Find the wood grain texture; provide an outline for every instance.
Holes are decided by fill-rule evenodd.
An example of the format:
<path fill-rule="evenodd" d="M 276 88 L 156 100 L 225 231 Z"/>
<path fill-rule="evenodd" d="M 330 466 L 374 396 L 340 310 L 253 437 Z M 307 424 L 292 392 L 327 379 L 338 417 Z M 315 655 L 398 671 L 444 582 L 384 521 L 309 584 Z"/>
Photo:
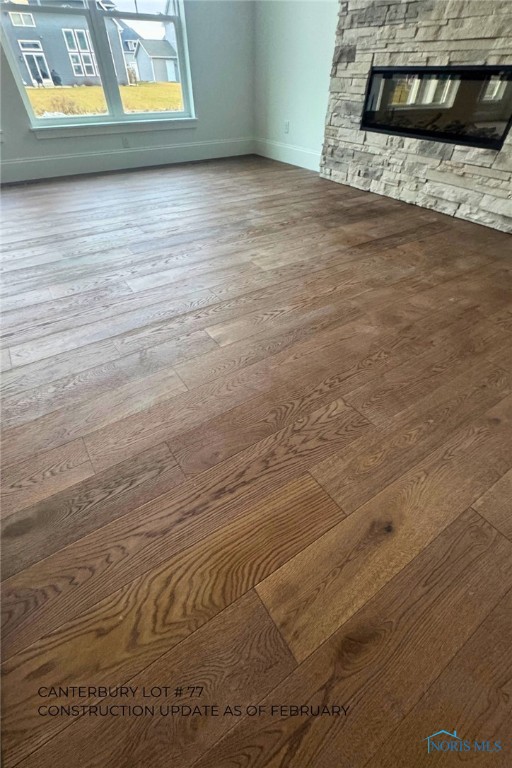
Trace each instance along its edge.
<path fill-rule="evenodd" d="M 88 461 L 88 481 L 77 484 L 63 491 L 10 515 L 2 524 L 3 553 L 2 564 L 2 577 L 6 578 L 55 552 L 100 527 L 125 514 L 178 485 L 184 480 L 184 476 L 166 444 L 161 444 L 104 472 L 93 474 L 91 465 Z"/>
<path fill-rule="evenodd" d="M 257 587 L 259 593 L 297 658 L 301 661 L 345 621 L 394 575 L 398 572 L 480 495 L 480 488 L 489 487 L 502 473 L 512 459 L 512 442 L 508 439 L 512 423 L 512 397 L 510 396 L 482 418 L 457 432 L 445 443 L 334 528 L 307 548 Z"/>
<path fill-rule="evenodd" d="M 383 424 L 391 417 L 399 413 L 451 379 L 460 372 L 470 371 L 479 363 L 481 358 L 494 351 L 500 352 L 507 347 L 508 338 L 507 334 L 496 334 L 492 327 L 483 322 L 475 332 L 471 327 L 458 337 L 458 331 L 462 330 L 456 323 L 453 327 L 454 333 L 450 340 L 440 349 L 425 353 L 384 374 L 378 383 L 372 382 L 345 395 L 345 400 L 378 425 Z"/>
<path fill-rule="evenodd" d="M 98 397 L 48 413 L 32 422 L 26 422 L 5 431 L 2 459 L 8 465 L 20 459 L 26 452 L 27 444 L 31 445 L 32 452 L 58 446 L 64 442 L 108 426 L 123 417 L 138 412 L 159 402 L 171 399 L 178 393 L 186 391 L 186 387 L 172 368 L 166 368 L 143 378 L 136 379 Z"/>
<path fill-rule="evenodd" d="M 192 698 L 186 694 L 178 699 L 174 697 L 175 684 L 168 698 L 163 697 L 153 700 L 164 707 L 176 704 L 217 706 L 221 713 L 235 701 L 244 708 L 261 699 L 296 667 L 293 658 L 254 592 L 249 592 L 174 649 L 168 652 L 130 681 L 130 686 L 137 686 L 137 694 L 130 702 L 136 705 L 148 705 L 148 699 L 142 696 L 142 689 L 150 690 L 162 685 L 162 681 L 177 683 L 186 690 L 187 686 L 200 686 L 204 689 L 201 698 Z M 145 718 L 124 718 L 121 722 L 104 718 L 98 723 L 92 719 L 74 724 L 28 757 L 21 765 L 41 768 L 59 763 L 73 764 L 77 754 L 81 755 L 81 768 L 98 768 L 102 766 L 149 764 L 155 768 L 166 767 L 183 768 L 193 762 L 198 753 L 204 751 L 232 727 L 235 716 L 189 717 Z M 89 748 L 92 740 L 98 747 L 93 751 Z"/>
<path fill-rule="evenodd" d="M 165 380 L 169 381 L 171 393 L 174 383 L 180 390 L 178 377 L 171 382 L 167 369 L 179 362 L 198 355 L 206 354 L 209 349 L 217 347 L 205 332 L 197 331 L 176 339 L 131 354 L 116 357 L 112 360 L 63 377 L 46 384 L 4 398 L 2 402 L 2 414 L 5 428 L 16 426 L 35 420 L 47 414 L 82 402 L 98 398 L 133 382 L 146 379 L 152 374 L 164 371 Z M 143 387 L 151 388 L 151 380 L 141 381 Z M 186 385 L 180 388 L 186 390 Z"/>
<path fill-rule="evenodd" d="M 51 383 L 69 375 L 75 375 L 103 363 L 107 363 L 121 356 L 111 339 L 103 342 L 99 342 L 24 366 L 10 370 L 7 374 L 2 374 L 1 387 L 2 395 L 13 395 Z"/>
<path fill-rule="evenodd" d="M 47 558 L 34 566 L 37 573 L 26 571 L 5 582 L 3 606 L 8 615 L 3 627 L 14 634 L 14 644 L 25 646 L 33 634 L 37 635 L 43 625 L 51 631 L 66 619 L 93 605 L 99 600 L 159 563 L 166 563 L 172 553 L 215 530 L 232 517 L 236 517 L 255 501 L 266 497 L 272 491 L 301 476 L 314 456 L 321 458 L 353 440 L 368 427 L 366 420 L 337 401 L 314 412 L 303 422 L 299 420 L 193 480 L 140 508 L 121 516 L 107 527 L 98 529 L 71 547 L 56 552 L 53 560 Z M 18 631 L 22 624 L 24 633 Z"/>
<path fill-rule="evenodd" d="M 108 684 L 108 679 L 122 675 L 127 680 L 183 640 L 254 586 L 266 575 L 299 550 L 321 530 L 333 525 L 340 517 L 339 509 L 311 478 L 306 477 L 253 508 L 247 515 L 145 574 L 91 609 L 9 660 L 3 667 L 4 680 L 13 697 L 5 704 L 10 713 L 4 724 L 4 737 L 8 751 L 11 733 L 13 743 L 20 741 L 16 734 L 23 728 L 22 749 L 33 748 L 41 739 L 61 729 L 66 724 L 58 720 L 49 724 L 32 714 L 37 697 L 33 686 L 50 685 L 55 678 L 66 680 L 76 675 L 92 684 Z M 243 537 L 249 528 L 252 536 Z"/>
<path fill-rule="evenodd" d="M 309 716 L 248 718 L 194 764 L 194 768 L 260 768 L 291 764 L 307 768 L 330 768 L 334 765 L 365 766 L 387 736 L 407 714 L 510 588 L 512 579 L 510 543 L 474 513 L 466 512 L 460 517 L 360 611 L 345 624 L 262 702 L 267 705 L 306 702 L 311 705 L 342 704 L 350 709 L 346 717 L 319 717 Z M 463 604 L 465 621 L 452 621 Z"/>
<path fill-rule="evenodd" d="M 269 393 L 256 397 L 205 423 L 193 430 L 185 432 L 170 440 L 172 450 L 184 472 L 189 476 L 197 474 L 213 466 L 276 433 L 280 433 L 288 427 L 305 431 L 309 416 L 314 417 L 322 407 L 329 406 L 339 399 L 340 387 L 336 377 L 327 377 L 313 383 L 308 376 L 294 378 L 281 387 L 276 387 Z"/>
<path fill-rule="evenodd" d="M 4 297 L 0 300 L 2 312 L 6 312 L 11 309 L 15 309 L 17 310 L 24 306 L 28 306 L 30 307 L 36 304 L 51 300 L 52 297 L 49 289 L 45 288 L 44 289 L 36 290 L 25 293 L 17 293 L 13 296 L 9 297 Z"/>
<path fill-rule="evenodd" d="M 2 294 L 3 536 L 2 628 L 5 766 L 68 768 L 79 759 L 84 768 L 331 768 L 340 764 L 358 768 L 382 755 L 385 765 L 423 765 L 411 734 L 429 725 L 424 702 L 435 712 L 471 727 L 506 728 L 508 667 L 499 664 L 506 623 L 500 601 L 512 586 L 510 525 L 512 448 L 512 275 L 508 236 L 431 211 L 320 179 L 312 172 L 255 156 L 26 184 L 4 190 Z M 349 704 L 348 717 L 276 716 L 185 719 L 39 717 L 39 685 L 93 683 L 204 686 L 208 703 Z M 493 693 L 483 716 L 483 699 L 455 680 L 474 664 L 473 676 Z M 496 643 L 496 676 L 485 659 L 485 643 Z M 445 669 L 451 686 L 444 700 L 442 684 Z M 396 733 L 408 747 L 397 754 Z M 59 210 L 58 239 L 53 223 Z"/>
<path fill-rule="evenodd" d="M 101 320 L 88 323 L 84 326 L 80 325 L 73 329 L 53 333 L 33 341 L 28 341 L 12 346 L 11 355 L 13 366 L 25 365 L 29 363 L 108 338 L 119 336 L 143 325 L 161 321 L 167 317 L 174 317 L 184 312 L 188 308 L 201 305 L 213 301 L 210 293 L 203 296 L 200 291 L 191 301 L 181 302 L 166 302 L 151 307 L 124 313 L 109 318 L 108 322 Z"/>
<path fill-rule="evenodd" d="M 473 504 L 473 508 L 477 511 L 506 536 L 512 541 L 512 469 L 510 469 L 478 499 Z"/>
<path fill-rule="evenodd" d="M 88 340 L 87 331 L 94 330 L 92 324 L 112 318 L 113 326 L 109 329 L 115 334 L 121 315 L 125 325 L 139 313 L 138 317 L 148 318 L 144 311 L 149 312 L 149 318 L 160 319 L 178 314 L 208 302 L 216 303 L 217 297 L 209 291 L 197 291 L 179 298 L 175 296 L 172 301 L 169 300 L 168 289 L 161 287 L 135 296 L 127 287 L 119 292 L 119 286 L 124 287 L 122 282 L 96 291 L 90 291 L 71 297 L 66 297 L 16 311 L 7 312 L 3 325 L 2 340 L 11 345 L 18 345 L 37 338 L 68 332 L 68 341 L 72 343 L 73 336 L 70 331 L 74 331 L 80 342 Z M 86 326 L 81 335 L 77 329 Z M 104 329 L 109 328 L 108 324 L 104 324 Z"/>
<path fill-rule="evenodd" d="M 309 470 L 312 474 L 348 514 L 369 500 L 449 437 L 454 430 L 476 415 L 496 404 L 512 391 L 512 375 L 498 366 L 493 359 L 466 373 L 461 374 L 418 401 L 414 405 L 389 419 L 385 429 L 363 436 L 341 453 L 333 455 Z M 503 357 L 500 353 L 496 359 L 501 364 Z"/>
<path fill-rule="evenodd" d="M 500 768 L 506 768 L 510 762 L 509 744 L 512 716 L 512 701 L 510 694 L 512 675 L 512 658 L 510 651 L 512 640 L 512 594 L 510 590 L 495 607 L 472 637 L 443 671 L 441 675 L 380 748 L 378 754 L 367 764 L 367 768 L 407 768 L 411 765 L 442 765 L 442 752 L 427 753 L 426 744 L 418 739 L 418 734 L 432 734 L 438 731 L 440 722 L 455 723 L 459 737 L 470 742 L 468 753 L 461 753 L 471 765 L 483 765 L 485 760 Z M 474 741 L 481 743 L 488 742 L 494 747 L 494 741 L 500 741 L 500 751 L 477 752 Z"/>
<path fill-rule="evenodd" d="M 4 518 L 18 511 L 84 480 L 92 475 L 94 471 L 82 439 L 79 438 L 56 448 L 36 454 L 29 459 L 12 465 L 6 468 L 2 474 L 1 503 L 1 516 Z"/>

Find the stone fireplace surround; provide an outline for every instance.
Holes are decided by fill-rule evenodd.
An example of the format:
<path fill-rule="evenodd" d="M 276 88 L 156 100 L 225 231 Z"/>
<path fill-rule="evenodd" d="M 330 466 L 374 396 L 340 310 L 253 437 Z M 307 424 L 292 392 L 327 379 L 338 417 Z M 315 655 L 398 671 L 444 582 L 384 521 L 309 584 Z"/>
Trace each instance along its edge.
<path fill-rule="evenodd" d="M 341 0 L 320 175 L 331 180 L 388 196 L 512 233 L 512 130 L 500 151 L 483 149 L 359 130 L 367 80 L 371 66 L 415 65 L 512 64 L 512 0 Z"/>

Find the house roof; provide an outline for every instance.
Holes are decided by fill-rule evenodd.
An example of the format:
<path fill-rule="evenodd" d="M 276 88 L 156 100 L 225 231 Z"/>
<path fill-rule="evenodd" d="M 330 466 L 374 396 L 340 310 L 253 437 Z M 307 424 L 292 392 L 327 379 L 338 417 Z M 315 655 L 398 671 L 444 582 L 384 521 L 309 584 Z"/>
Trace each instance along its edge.
<path fill-rule="evenodd" d="M 125 23 L 122 19 L 116 19 L 121 29 L 121 37 L 123 41 L 132 40 L 137 40 L 142 39 L 142 36 L 138 33 L 131 27 Z"/>
<path fill-rule="evenodd" d="M 176 50 L 174 48 L 167 40 L 151 40 L 145 39 L 139 41 L 139 45 L 142 46 L 150 57 L 172 58 L 177 56 Z"/>

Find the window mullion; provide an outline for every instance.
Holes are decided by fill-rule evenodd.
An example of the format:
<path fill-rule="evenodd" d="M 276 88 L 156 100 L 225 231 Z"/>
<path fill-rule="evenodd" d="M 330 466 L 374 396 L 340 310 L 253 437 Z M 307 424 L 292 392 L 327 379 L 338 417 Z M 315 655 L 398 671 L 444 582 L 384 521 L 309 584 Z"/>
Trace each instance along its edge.
<path fill-rule="evenodd" d="M 117 119 L 124 119 L 124 113 L 114 64 L 111 52 L 111 49 L 104 18 L 95 6 L 95 3 L 91 3 L 89 7 L 88 18 L 90 33 L 102 84 L 110 114 Z"/>
<path fill-rule="evenodd" d="M 188 43 L 186 39 L 186 34 L 184 26 L 182 22 L 183 16 L 183 9 L 181 6 L 179 19 L 175 25 L 178 59 L 178 63 L 179 73 L 182 90 L 182 94 L 184 111 L 189 115 L 194 115 L 194 108 L 192 92 L 190 80 L 190 74 L 188 56 Z"/>

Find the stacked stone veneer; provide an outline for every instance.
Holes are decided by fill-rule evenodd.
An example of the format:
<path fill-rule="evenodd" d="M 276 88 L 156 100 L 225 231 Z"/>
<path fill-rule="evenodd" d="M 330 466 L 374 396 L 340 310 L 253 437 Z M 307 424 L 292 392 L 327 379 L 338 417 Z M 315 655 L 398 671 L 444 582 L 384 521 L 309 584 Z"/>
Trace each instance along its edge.
<path fill-rule="evenodd" d="M 507 231 L 512 231 L 512 130 L 500 152 L 425 140 L 421 140 L 359 130 L 367 79 L 371 66 L 474 64 L 512 64 L 512 0 L 341 0 L 320 175 L 330 179 Z"/>

